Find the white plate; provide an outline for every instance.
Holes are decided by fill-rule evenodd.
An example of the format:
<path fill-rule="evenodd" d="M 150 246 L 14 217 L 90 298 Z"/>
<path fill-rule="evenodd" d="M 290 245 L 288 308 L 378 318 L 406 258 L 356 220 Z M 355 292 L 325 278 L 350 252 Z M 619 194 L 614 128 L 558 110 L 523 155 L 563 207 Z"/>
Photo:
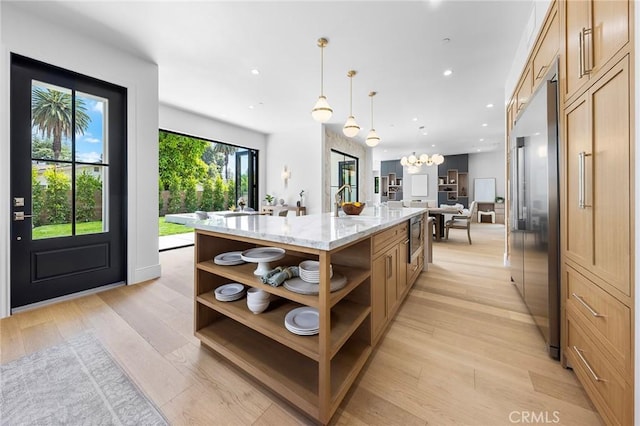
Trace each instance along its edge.
<path fill-rule="evenodd" d="M 246 250 L 241 253 L 241 258 L 248 262 L 268 262 L 278 260 L 282 258 L 285 254 L 285 250 L 281 248 L 273 247 L 260 247 Z"/>
<path fill-rule="evenodd" d="M 245 262 L 241 257 L 241 251 L 230 252 L 222 253 L 214 257 L 214 262 L 216 264 L 226 266 L 244 264 Z"/>
<path fill-rule="evenodd" d="M 238 294 L 242 294 L 245 289 L 244 285 L 237 283 L 226 284 L 218 287 L 213 291 L 218 297 L 218 295 L 224 298 L 234 296 Z"/>
<path fill-rule="evenodd" d="M 285 322 L 285 328 L 292 333 L 297 335 L 306 336 L 315 335 L 319 333 L 319 329 L 307 331 L 302 331 L 290 328 Z"/>
<path fill-rule="evenodd" d="M 319 314 L 318 309 L 310 307 L 304 306 L 302 307 L 296 308 L 287 313 L 285 317 L 285 324 L 287 329 L 291 331 L 294 330 L 298 332 L 311 332 L 319 330 Z"/>
<path fill-rule="evenodd" d="M 230 296 L 220 296 L 216 294 L 215 297 L 218 301 L 227 302 L 235 301 L 241 299 L 245 296 L 245 295 L 246 294 L 243 292 Z"/>
<path fill-rule="evenodd" d="M 319 284 L 315 283 L 309 283 L 298 277 L 283 282 L 284 287 L 289 290 L 296 293 L 308 295 L 315 295 L 319 294 Z M 330 290 L 332 292 L 339 290 L 345 287 L 347 283 L 347 280 L 345 276 L 340 274 L 335 274 L 333 278 L 331 279 Z"/>

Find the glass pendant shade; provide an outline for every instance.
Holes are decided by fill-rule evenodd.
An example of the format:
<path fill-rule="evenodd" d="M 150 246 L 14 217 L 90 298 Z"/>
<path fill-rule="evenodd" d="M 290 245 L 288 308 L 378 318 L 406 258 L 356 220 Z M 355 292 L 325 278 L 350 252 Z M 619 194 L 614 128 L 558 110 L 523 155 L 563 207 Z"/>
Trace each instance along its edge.
<path fill-rule="evenodd" d="M 434 154 L 432 157 L 433 163 L 437 165 L 439 165 L 443 163 L 444 161 L 444 156 L 443 156 L 439 154 Z"/>
<path fill-rule="evenodd" d="M 366 139 L 366 144 L 370 147 L 374 147 L 378 145 L 380 141 L 380 137 L 376 133 L 375 129 L 371 129 Z"/>
<path fill-rule="evenodd" d="M 311 113 L 314 120 L 322 123 L 327 121 L 331 118 L 333 111 L 329 105 L 325 96 L 321 95 L 318 99 Z"/>
<path fill-rule="evenodd" d="M 405 156 L 403 157 L 402 157 L 400 162 L 402 166 L 407 166 L 408 164 L 407 157 Z"/>
<path fill-rule="evenodd" d="M 354 137 L 359 133 L 360 129 L 360 127 L 355 120 L 354 116 L 349 116 L 343 127 L 343 132 L 345 136 L 350 137 Z"/>
<path fill-rule="evenodd" d="M 413 154 L 408 157 L 408 162 L 411 164 L 413 164 L 417 162 L 417 157 Z"/>

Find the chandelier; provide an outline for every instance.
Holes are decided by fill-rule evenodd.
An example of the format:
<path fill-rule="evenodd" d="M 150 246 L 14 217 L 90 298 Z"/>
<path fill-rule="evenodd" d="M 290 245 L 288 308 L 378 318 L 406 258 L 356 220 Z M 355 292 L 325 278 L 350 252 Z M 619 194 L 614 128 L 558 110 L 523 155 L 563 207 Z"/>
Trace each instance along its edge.
<path fill-rule="evenodd" d="M 413 174 L 418 173 L 423 165 L 429 166 L 434 165 L 441 165 L 444 161 L 444 156 L 437 154 L 433 154 L 431 157 L 426 154 L 421 154 L 418 158 L 414 151 L 411 155 L 402 157 L 400 161 L 402 166 L 408 167 L 408 173 Z"/>

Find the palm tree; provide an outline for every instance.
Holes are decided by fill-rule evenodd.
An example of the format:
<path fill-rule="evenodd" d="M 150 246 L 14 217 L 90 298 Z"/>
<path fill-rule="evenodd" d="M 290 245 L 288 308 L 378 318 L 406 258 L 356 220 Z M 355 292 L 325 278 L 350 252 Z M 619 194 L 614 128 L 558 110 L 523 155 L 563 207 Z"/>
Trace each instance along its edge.
<path fill-rule="evenodd" d="M 213 152 L 218 154 L 222 154 L 224 157 L 224 163 L 225 181 L 229 181 L 228 171 L 228 167 L 229 155 L 237 153 L 237 147 L 221 143 L 213 143 Z"/>
<path fill-rule="evenodd" d="M 73 116 L 71 94 L 56 90 L 46 89 L 35 87 L 32 94 L 32 126 L 37 127 L 42 134 L 42 136 L 53 137 L 53 142 L 52 146 L 55 160 L 59 159 L 62 148 L 62 136 L 71 137 L 72 118 Z M 86 107 L 83 99 L 76 97 L 75 104 L 75 132 L 82 135 L 88 127 L 91 120 L 89 116 L 86 112 Z"/>

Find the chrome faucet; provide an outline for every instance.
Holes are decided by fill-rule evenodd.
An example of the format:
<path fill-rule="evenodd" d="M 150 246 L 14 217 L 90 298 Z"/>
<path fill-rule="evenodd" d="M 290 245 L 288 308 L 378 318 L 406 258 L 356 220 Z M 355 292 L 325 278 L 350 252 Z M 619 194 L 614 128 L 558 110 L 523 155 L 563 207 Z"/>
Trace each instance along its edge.
<path fill-rule="evenodd" d="M 348 189 L 350 195 L 351 193 L 351 186 L 348 184 L 343 184 L 338 190 L 335 195 L 335 217 L 338 217 L 338 210 L 340 209 L 341 205 L 342 198 L 341 193 L 345 190 L 343 189 Z"/>

